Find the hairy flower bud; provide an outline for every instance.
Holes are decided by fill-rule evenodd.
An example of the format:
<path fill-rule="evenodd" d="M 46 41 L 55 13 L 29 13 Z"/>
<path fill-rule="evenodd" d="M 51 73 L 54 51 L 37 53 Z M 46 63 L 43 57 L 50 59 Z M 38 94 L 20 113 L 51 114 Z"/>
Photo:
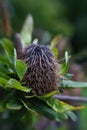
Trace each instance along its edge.
<path fill-rule="evenodd" d="M 24 77 L 25 82 L 26 80 L 26 85 L 30 87 L 32 87 L 32 92 L 35 94 L 39 95 L 43 95 L 50 92 L 58 89 L 58 85 L 59 77 L 57 73 L 58 73 L 58 64 L 54 58 L 53 54 L 52 53 L 48 47 L 47 46 L 39 45 L 38 45 L 33 44 L 29 46 L 24 50 L 23 59 L 25 63 L 26 63 L 28 68 L 26 73 Z"/>

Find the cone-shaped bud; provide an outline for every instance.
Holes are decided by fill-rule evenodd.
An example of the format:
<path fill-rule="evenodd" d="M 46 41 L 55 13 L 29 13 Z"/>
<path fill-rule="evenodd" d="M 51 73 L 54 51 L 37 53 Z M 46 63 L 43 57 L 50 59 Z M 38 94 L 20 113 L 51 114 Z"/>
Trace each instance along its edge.
<path fill-rule="evenodd" d="M 59 79 L 58 72 L 58 64 L 54 58 L 53 54 L 52 53 L 48 47 L 47 46 L 39 45 L 35 45 L 33 44 L 29 46 L 24 50 L 23 59 L 25 63 L 26 63 L 28 68 L 26 73 L 24 77 L 25 82 L 26 80 L 26 85 L 30 87 L 32 87 L 32 92 L 35 94 L 39 95 L 43 95 L 50 92 L 58 89 L 58 83 Z"/>

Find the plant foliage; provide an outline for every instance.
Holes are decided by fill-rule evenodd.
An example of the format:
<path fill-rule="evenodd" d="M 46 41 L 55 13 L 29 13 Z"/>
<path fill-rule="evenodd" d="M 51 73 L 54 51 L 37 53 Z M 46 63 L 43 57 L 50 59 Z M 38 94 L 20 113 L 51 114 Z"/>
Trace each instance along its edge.
<path fill-rule="evenodd" d="M 8 39 L 4 38 L 3 40 L 2 38 L 2 46 L 4 51 L 3 55 L 1 52 L 0 57 L 0 87 L 2 91 L 6 91 L 6 95 L 5 96 L 3 95 L 1 100 L 0 101 L 0 112 L 11 111 L 19 111 L 21 114 L 21 112 L 23 109 L 26 113 L 26 108 L 29 112 L 34 113 L 39 113 L 47 117 L 48 118 L 58 121 L 62 120 L 66 120 L 69 116 L 70 117 L 74 120 L 76 120 L 76 118 L 73 112 L 70 111 L 81 109 L 83 107 L 75 107 L 63 102 L 52 97 L 55 94 L 59 93 L 59 91 L 54 91 L 45 95 L 41 96 L 35 95 L 31 95 L 30 92 L 32 88 L 32 86 L 28 87 L 23 84 L 26 84 L 22 82 L 23 77 L 27 69 L 27 67 L 25 63 L 21 60 L 18 60 L 16 55 L 17 55 L 15 50 L 13 42 Z M 87 83 L 79 83 L 72 81 L 67 78 L 68 79 L 61 79 L 60 84 L 60 89 L 70 88 L 81 87 L 87 87 Z M 68 59 L 68 54 L 66 54 L 64 63 L 61 66 L 61 75 L 63 75 L 63 76 L 67 73 Z M 23 113 L 24 115 L 24 112 Z"/>
<path fill-rule="evenodd" d="M 60 70 L 58 73 L 60 76 L 61 77 L 59 85 L 59 90 L 51 92 L 42 96 L 34 95 L 31 94 L 32 86 L 28 87 L 25 85 L 26 83 L 22 81 L 23 78 L 27 69 L 27 65 L 21 60 L 17 59 L 16 48 L 15 50 L 14 44 L 12 41 L 6 38 L 5 38 L 1 40 L 1 46 L 3 50 L 4 51 L 0 53 L 0 93 L 2 93 L 0 103 L 0 111 L 1 113 L 6 112 L 14 112 L 19 113 L 16 115 L 20 118 L 26 115 L 26 110 L 29 114 L 31 113 L 37 115 L 37 113 L 41 114 L 45 116 L 50 119 L 58 121 L 65 120 L 69 117 L 73 120 L 76 120 L 76 117 L 74 113 L 73 112 L 74 110 L 78 110 L 83 108 L 82 106 L 76 107 L 73 106 L 61 101 L 54 98 L 53 95 L 58 94 L 61 92 L 59 91 L 63 89 L 70 88 L 83 87 L 87 87 L 87 83 L 80 83 L 70 80 L 71 75 L 67 73 L 69 65 L 68 62 L 69 59 L 68 52 L 65 52 L 65 57 L 62 64 L 60 64 Z M 31 35 L 33 27 L 32 26 L 32 30 L 30 27 L 30 31 L 27 30 L 29 23 L 26 21 L 24 22 L 28 24 L 24 24 L 24 26 L 22 30 L 21 35 L 23 43 L 23 47 L 25 47 L 29 41 L 29 45 L 31 40 Z M 55 47 L 55 42 L 52 42 L 51 47 L 50 47 L 52 50 L 54 54 L 55 58 L 59 57 L 58 56 L 58 52 L 56 48 Z M 29 40 L 25 38 L 24 34 L 26 34 L 30 36 Z M 32 25 L 34 24 L 32 23 L 31 23 Z M 24 40 L 26 39 L 27 41 Z"/>

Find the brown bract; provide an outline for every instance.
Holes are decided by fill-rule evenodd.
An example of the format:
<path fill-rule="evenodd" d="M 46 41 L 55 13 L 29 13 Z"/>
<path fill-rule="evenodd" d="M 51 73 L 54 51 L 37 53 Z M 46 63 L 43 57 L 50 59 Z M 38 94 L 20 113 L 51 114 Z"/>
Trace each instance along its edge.
<path fill-rule="evenodd" d="M 47 46 L 39 45 L 31 44 L 33 45 L 31 45 L 26 48 L 25 48 L 22 59 L 23 59 L 25 63 L 26 63 L 28 68 L 26 73 L 24 77 L 24 81 L 26 81 L 26 85 L 33 88 L 32 89 L 33 94 L 42 95 L 43 95 L 50 92 L 58 89 L 58 83 L 59 79 L 58 72 L 58 64 L 55 59 L 52 53 L 48 47 Z"/>

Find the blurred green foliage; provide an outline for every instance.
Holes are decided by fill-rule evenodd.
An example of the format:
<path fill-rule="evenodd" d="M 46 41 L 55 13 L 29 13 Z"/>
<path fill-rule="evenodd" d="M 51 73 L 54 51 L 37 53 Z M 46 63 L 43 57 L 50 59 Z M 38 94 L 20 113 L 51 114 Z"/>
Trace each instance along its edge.
<path fill-rule="evenodd" d="M 67 11 L 65 6 L 60 2 L 62 1 L 53 0 L 55 1 L 51 0 L 43 0 L 45 1 L 36 0 L 38 1 L 34 0 L 24 0 L 20 1 L 22 0 L 16 1 L 18 0 L 12 0 L 12 2 L 14 6 L 15 10 L 15 14 L 12 20 L 13 26 L 18 30 L 20 29 L 24 21 L 24 20 L 29 13 L 34 17 L 34 23 L 36 28 L 41 28 L 50 32 L 54 34 L 61 33 L 67 36 L 70 36 L 72 33 L 72 25 L 67 19 L 65 16 L 66 12 Z"/>
<path fill-rule="evenodd" d="M 87 30 L 87 1 L 85 0 L 81 1 L 77 0 L 46 0 L 42 1 L 38 0 L 22 0 L 16 1 L 18 0 L 13 0 L 11 1 L 13 5 L 15 10 L 14 12 L 14 16 L 12 19 L 12 23 L 14 28 L 15 28 L 18 32 L 21 27 L 23 23 L 25 18 L 28 14 L 29 13 L 33 15 L 35 23 L 34 22 L 35 28 L 41 28 L 44 30 L 46 30 L 52 34 L 52 36 L 55 36 L 57 34 L 61 34 L 65 36 L 69 36 L 71 41 L 72 41 L 71 43 L 75 54 L 77 54 L 79 52 L 84 55 L 83 56 L 83 57 L 77 60 L 80 61 L 84 61 L 85 63 L 85 60 L 87 57 L 83 52 L 86 47 L 87 49 L 87 36 L 86 38 Z"/>

